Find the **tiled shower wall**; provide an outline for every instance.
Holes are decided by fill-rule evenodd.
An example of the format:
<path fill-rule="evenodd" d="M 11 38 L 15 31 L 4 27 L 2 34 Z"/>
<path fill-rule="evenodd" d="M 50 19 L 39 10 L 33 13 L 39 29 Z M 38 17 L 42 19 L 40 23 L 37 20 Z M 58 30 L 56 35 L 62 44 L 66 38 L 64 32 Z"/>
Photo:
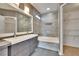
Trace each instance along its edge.
<path fill-rule="evenodd" d="M 58 15 L 57 17 L 58 13 L 56 12 L 50 12 L 52 13 L 45 14 L 41 16 L 42 23 L 42 27 L 41 31 L 43 36 L 44 36 L 57 37 L 58 35 Z"/>
<path fill-rule="evenodd" d="M 79 47 L 79 10 L 74 10 L 72 11 L 64 12 L 64 44 L 67 45 L 75 47 Z"/>

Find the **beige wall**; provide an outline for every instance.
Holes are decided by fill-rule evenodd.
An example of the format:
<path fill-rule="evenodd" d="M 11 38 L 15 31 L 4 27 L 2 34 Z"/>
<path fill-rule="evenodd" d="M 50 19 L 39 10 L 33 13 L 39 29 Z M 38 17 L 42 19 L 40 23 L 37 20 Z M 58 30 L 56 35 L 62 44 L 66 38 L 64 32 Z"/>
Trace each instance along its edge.
<path fill-rule="evenodd" d="M 66 7 L 64 7 L 64 43 L 65 45 L 73 46 L 73 47 L 79 47 L 79 9 L 78 9 L 79 7 L 76 7 L 74 5 L 71 5 L 71 6 L 70 5 L 68 6 L 68 5 Z M 72 8 L 71 6 L 73 6 Z M 70 7 L 69 6 L 70 6 Z"/>
<path fill-rule="evenodd" d="M 0 9 L 0 15 L 5 16 L 12 16 L 16 17 L 16 12 L 14 11 L 2 9 Z"/>

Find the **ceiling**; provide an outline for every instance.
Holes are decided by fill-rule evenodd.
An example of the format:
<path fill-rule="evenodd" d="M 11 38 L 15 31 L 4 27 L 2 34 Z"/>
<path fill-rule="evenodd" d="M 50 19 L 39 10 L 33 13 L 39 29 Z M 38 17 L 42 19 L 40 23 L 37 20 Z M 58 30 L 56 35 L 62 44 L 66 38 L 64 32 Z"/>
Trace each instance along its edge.
<path fill-rule="evenodd" d="M 56 3 L 30 3 L 42 14 L 43 14 L 48 12 L 57 10 L 57 8 L 58 4 Z M 50 8 L 50 10 L 45 10 L 48 8 Z"/>
<path fill-rule="evenodd" d="M 11 6 L 7 3 L 0 3 L 0 7 L 1 9 L 12 10 L 17 10 Z"/>
<path fill-rule="evenodd" d="M 79 3 L 70 3 L 66 5 L 65 4 L 63 11 L 64 9 L 64 12 L 76 11 L 79 10 Z"/>

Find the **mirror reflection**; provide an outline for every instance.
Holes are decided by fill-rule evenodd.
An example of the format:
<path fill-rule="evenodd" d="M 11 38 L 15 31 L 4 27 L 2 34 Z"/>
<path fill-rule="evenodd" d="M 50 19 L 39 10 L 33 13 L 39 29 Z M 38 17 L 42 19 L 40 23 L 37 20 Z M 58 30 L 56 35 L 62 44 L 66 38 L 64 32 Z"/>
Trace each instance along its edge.
<path fill-rule="evenodd" d="M 31 17 L 29 17 L 29 16 L 18 13 L 17 14 L 17 32 L 28 32 L 32 30 L 31 25 L 32 27 L 31 21 Z"/>

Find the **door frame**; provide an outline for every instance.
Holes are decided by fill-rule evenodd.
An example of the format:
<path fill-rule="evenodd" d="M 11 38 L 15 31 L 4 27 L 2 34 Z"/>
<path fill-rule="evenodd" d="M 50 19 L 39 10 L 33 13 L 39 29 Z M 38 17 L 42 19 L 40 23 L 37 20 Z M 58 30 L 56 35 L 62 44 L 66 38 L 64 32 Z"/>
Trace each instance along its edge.
<path fill-rule="evenodd" d="M 63 41 L 63 8 L 66 4 L 67 6 L 67 3 L 62 3 L 64 4 L 59 5 L 59 11 L 58 16 L 59 14 L 58 20 L 59 18 L 59 55 L 62 55 L 60 56 L 64 55 L 63 50 L 63 44 L 64 46 Z"/>

